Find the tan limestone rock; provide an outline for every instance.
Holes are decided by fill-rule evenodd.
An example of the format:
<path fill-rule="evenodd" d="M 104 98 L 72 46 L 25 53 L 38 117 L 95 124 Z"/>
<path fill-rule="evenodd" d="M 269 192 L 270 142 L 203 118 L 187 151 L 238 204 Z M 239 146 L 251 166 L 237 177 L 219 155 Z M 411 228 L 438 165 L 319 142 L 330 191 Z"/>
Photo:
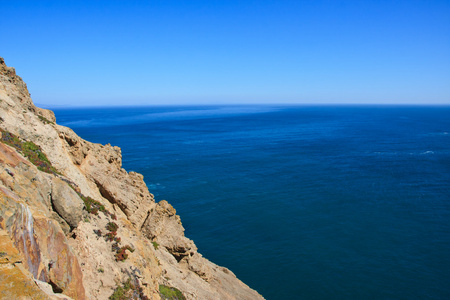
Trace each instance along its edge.
<path fill-rule="evenodd" d="M 175 258 L 179 263 L 183 258 L 192 256 L 197 250 L 197 248 L 193 242 L 184 236 L 184 229 L 181 223 L 180 218 L 176 213 L 176 211 L 167 201 L 163 200 L 156 204 L 156 206 L 150 212 L 142 228 L 143 233 L 151 240 L 155 241 L 163 247 L 167 249 Z"/>
<path fill-rule="evenodd" d="M 3 266 L 0 259 L 0 277 L 5 267 L 10 281 L 12 273 L 26 284 L 18 285 L 13 294 L 5 294 L 11 299 L 62 299 L 70 297 L 74 299 L 108 299 L 118 286 L 130 279 L 140 292 L 134 296 L 159 300 L 158 284 L 163 284 L 178 288 L 189 299 L 263 299 L 260 295 L 240 281 L 230 270 L 213 264 L 198 253 L 194 242 L 184 236 L 184 229 L 174 208 L 166 201 L 155 202 L 153 195 L 149 192 L 141 174 L 125 171 L 122 167 L 122 157 L 120 148 L 109 145 L 94 144 L 82 139 L 69 128 L 55 124 L 54 114 L 50 111 L 35 107 L 25 84 L 12 68 L 7 67 L 0 57 L 0 128 L 38 145 L 61 175 L 48 174 L 40 171 L 17 151 L 0 142 L 0 228 L 10 240 L 22 262 Z M 77 194 L 69 187 L 68 183 L 85 196 L 89 196 L 101 206 L 103 211 L 80 218 L 83 209 Z M 117 223 L 116 241 L 105 240 L 106 228 L 109 222 Z M 124 260 L 117 260 L 117 250 L 127 245 L 125 252 L 128 257 Z M 74 229 L 71 233 L 68 222 Z M 160 245 L 157 250 L 153 243 Z M 0 286 L 0 299 L 3 291 Z M 63 294 L 53 292 L 62 290 Z"/>
<path fill-rule="evenodd" d="M 142 175 L 132 172 L 128 173 L 121 167 L 121 157 L 120 148 L 108 145 L 100 147 L 96 145 L 96 147 L 91 149 L 80 167 L 84 174 L 95 183 L 103 197 L 113 203 L 118 205 L 128 218 L 137 228 L 141 227 L 149 210 L 154 206 L 154 199 L 152 194 L 148 191 Z"/>
<path fill-rule="evenodd" d="M 56 177 L 52 178 L 52 179 L 52 187 L 51 200 L 54 207 L 57 213 L 73 228 L 77 227 L 78 223 L 82 220 L 83 214 L 84 202 L 78 195 L 67 183 Z"/>

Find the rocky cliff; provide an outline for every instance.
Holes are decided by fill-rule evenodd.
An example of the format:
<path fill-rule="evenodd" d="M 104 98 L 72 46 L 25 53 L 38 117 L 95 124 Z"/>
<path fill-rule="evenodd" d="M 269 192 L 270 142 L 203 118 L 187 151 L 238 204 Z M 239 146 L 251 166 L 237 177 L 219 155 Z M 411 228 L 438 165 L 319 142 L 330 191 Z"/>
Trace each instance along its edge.
<path fill-rule="evenodd" d="M 53 112 L 36 107 L 32 101 L 26 85 L 13 69 L 5 65 L 4 60 L 0 58 L 0 281 L 0 299 L 263 299 L 260 295 L 243 283 L 228 269 L 218 266 L 202 257 L 193 241 L 184 236 L 184 228 L 174 208 L 165 200 L 157 202 L 148 190 L 141 174 L 126 171 L 122 167 L 120 148 L 109 145 L 94 144 L 82 139 L 70 129 L 57 124 Z"/>

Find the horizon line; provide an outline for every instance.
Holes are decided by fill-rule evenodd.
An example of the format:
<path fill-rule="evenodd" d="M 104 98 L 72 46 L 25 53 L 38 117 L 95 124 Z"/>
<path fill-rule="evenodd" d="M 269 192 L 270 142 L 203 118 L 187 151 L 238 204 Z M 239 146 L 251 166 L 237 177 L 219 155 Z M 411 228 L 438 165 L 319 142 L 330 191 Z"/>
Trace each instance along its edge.
<path fill-rule="evenodd" d="M 122 104 L 100 105 L 69 105 L 53 104 L 33 103 L 38 107 L 46 109 L 83 109 L 118 108 L 127 108 L 150 107 L 189 107 L 234 106 L 310 106 L 380 106 L 400 106 L 407 107 L 405 106 L 415 107 L 432 106 L 436 107 L 441 106 L 450 106 L 450 103 L 344 103 L 346 102 L 338 103 L 327 103 L 322 103 L 212 103 L 208 104 L 204 103 L 183 104 L 179 103 L 173 103 L 163 104 L 159 103 L 149 104 Z"/>

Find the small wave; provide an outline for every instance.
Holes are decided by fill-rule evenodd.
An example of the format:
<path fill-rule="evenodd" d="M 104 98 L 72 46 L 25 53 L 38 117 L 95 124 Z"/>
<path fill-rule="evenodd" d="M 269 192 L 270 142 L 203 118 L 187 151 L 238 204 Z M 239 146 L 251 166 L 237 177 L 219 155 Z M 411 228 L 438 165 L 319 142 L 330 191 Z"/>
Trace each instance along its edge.
<path fill-rule="evenodd" d="M 399 155 L 399 152 L 393 151 L 392 153 L 392 151 L 390 152 L 386 151 L 388 152 L 383 152 L 379 151 L 377 152 L 373 152 L 374 154 L 379 155 L 390 156 L 394 156 Z"/>
<path fill-rule="evenodd" d="M 419 153 L 422 155 L 434 154 L 434 151 L 425 151 L 423 152 Z"/>
<path fill-rule="evenodd" d="M 434 134 L 434 135 L 438 135 L 442 136 L 443 135 L 447 135 L 450 133 L 445 131 L 443 132 L 439 132 Z"/>
<path fill-rule="evenodd" d="M 435 132 L 423 134 L 421 135 L 430 136 L 448 136 L 449 134 L 449 132 L 445 131 L 443 132 Z"/>
<path fill-rule="evenodd" d="M 153 189 L 165 189 L 165 186 L 160 184 L 161 183 L 154 183 L 152 184 L 147 184 L 149 190 L 151 191 Z"/>
<path fill-rule="evenodd" d="M 82 127 L 88 127 L 92 125 L 93 124 L 93 120 L 80 120 L 78 121 L 58 122 L 58 124 L 64 126 L 73 128 Z"/>

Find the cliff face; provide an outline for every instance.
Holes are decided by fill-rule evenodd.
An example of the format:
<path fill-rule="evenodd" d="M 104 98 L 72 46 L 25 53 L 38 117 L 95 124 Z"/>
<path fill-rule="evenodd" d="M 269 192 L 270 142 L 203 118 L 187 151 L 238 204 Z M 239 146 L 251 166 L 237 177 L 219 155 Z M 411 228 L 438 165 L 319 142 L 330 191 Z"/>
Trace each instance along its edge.
<path fill-rule="evenodd" d="M 69 128 L 57 125 L 53 112 L 35 107 L 26 86 L 14 69 L 6 66 L 0 57 L 0 283 L 0 299 L 107 299 L 113 295 L 114 299 L 167 299 L 169 288 L 173 294 L 178 289 L 186 299 L 263 299 L 260 295 L 236 278 L 230 270 L 216 265 L 201 256 L 198 252 L 194 242 L 184 236 L 184 229 L 174 208 L 166 201 L 157 202 L 148 190 L 141 174 L 126 171 L 121 167 L 121 148 L 87 142 L 79 137 Z"/>

